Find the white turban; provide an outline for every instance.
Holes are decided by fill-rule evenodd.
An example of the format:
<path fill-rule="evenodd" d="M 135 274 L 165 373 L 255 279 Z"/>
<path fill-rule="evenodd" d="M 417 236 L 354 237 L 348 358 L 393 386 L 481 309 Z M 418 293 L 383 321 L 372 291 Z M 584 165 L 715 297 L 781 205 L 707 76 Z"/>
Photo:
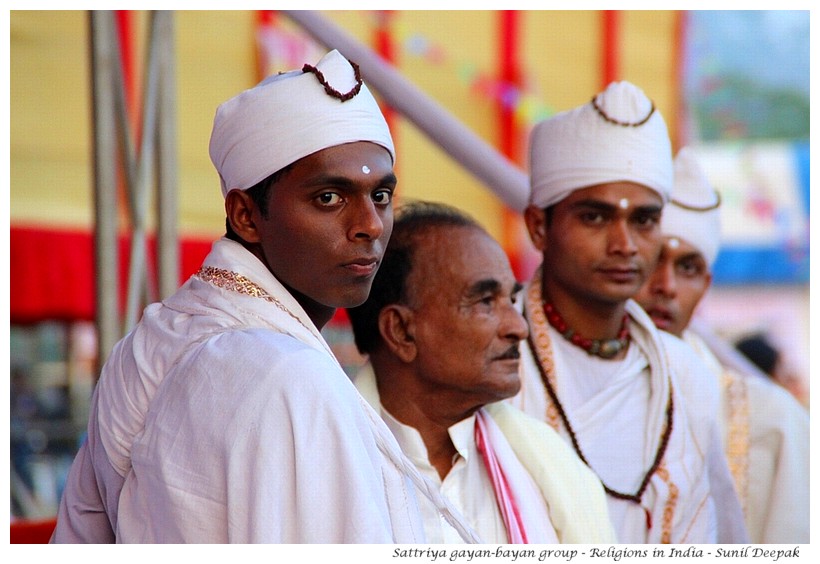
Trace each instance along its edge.
<path fill-rule="evenodd" d="M 295 161 L 326 148 L 351 142 L 370 141 L 388 149 L 395 163 L 394 147 L 387 124 L 375 99 L 358 77 L 358 69 L 334 49 L 325 55 L 315 66 L 317 72 L 295 70 L 270 76 L 256 86 L 241 93 L 220 105 L 216 112 L 210 143 L 211 159 L 220 176 L 223 197 L 231 190 L 249 188 Z M 320 82 L 320 76 L 324 76 L 325 86 Z M 335 95 L 328 93 L 327 89 L 335 91 Z M 356 94 L 357 83 L 362 85 Z"/>
<path fill-rule="evenodd" d="M 664 206 L 661 223 L 661 230 L 664 236 L 681 238 L 701 252 L 710 268 L 714 263 L 720 249 L 720 197 L 707 178 L 704 171 L 695 158 L 691 148 L 685 147 L 678 152 L 674 162 L 674 185 L 669 205 Z"/>
<path fill-rule="evenodd" d="M 531 203 L 543 209 L 559 202 L 575 190 L 605 183 L 628 181 L 643 185 L 658 192 L 666 202 L 672 187 L 672 150 L 665 121 L 653 104 L 639 88 L 626 81 L 612 83 L 588 103 L 571 110 L 557 114 L 537 124 L 531 133 L 530 164 Z"/>

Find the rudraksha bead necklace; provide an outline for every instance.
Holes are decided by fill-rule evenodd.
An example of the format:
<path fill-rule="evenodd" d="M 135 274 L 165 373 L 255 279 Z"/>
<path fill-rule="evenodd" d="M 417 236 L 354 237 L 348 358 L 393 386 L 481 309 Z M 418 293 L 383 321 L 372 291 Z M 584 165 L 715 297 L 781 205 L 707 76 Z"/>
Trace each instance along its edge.
<path fill-rule="evenodd" d="M 583 349 L 588 353 L 606 359 L 611 359 L 627 347 L 630 339 L 628 314 L 624 314 L 620 331 L 615 339 L 589 339 L 582 336 L 568 326 L 564 319 L 552 304 L 545 302 L 543 308 L 550 325 L 556 329 L 563 337 L 575 345 Z"/>

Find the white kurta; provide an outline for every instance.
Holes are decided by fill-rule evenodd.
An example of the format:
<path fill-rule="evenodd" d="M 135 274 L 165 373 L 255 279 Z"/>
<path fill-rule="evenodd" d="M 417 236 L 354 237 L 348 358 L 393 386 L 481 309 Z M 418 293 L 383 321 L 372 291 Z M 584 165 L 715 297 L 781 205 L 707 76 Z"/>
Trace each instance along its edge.
<path fill-rule="evenodd" d="M 484 408 L 490 440 L 513 490 L 518 496 L 518 506 L 529 544 L 570 543 L 611 543 L 616 539 L 609 519 L 603 490 L 594 474 L 582 464 L 548 426 L 504 404 L 494 404 Z M 367 401 L 378 410 L 410 459 L 460 511 L 485 543 L 502 544 L 510 542 L 491 482 L 475 441 L 476 414 L 452 426 L 448 431 L 458 454 L 453 466 L 443 481 L 430 463 L 426 447 L 417 430 L 396 420 L 381 404 L 371 365 L 367 365 L 356 375 L 355 384 Z M 425 531 L 429 543 L 462 543 L 453 529 L 430 504 L 420 499 Z"/>
<path fill-rule="evenodd" d="M 224 543 L 409 543 L 425 541 L 414 486 L 419 476 L 406 472 L 411 467 L 383 422 L 359 395 L 298 303 L 255 257 L 238 244 L 225 238 L 216 242 L 204 265 L 241 275 L 270 297 L 265 299 L 239 288 L 223 289 L 216 285 L 236 283 L 234 274 L 227 280 L 207 281 L 193 276 L 173 297 L 147 308 L 138 326 L 116 346 L 104 368 L 95 393 L 88 442 L 70 472 L 53 542 L 104 542 L 114 535 L 117 542 Z"/>
<path fill-rule="evenodd" d="M 718 389 L 707 368 L 682 341 L 659 331 L 639 306 L 631 301 L 626 305 L 631 321 L 631 342 L 625 360 L 610 361 L 592 357 L 565 339 L 546 322 L 535 323 L 527 311 L 532 337 L 542 356 L 549 350 L 556 392 L 573 429 L 581 451 L 602 482 L 611 489 L 627 494 L 635 494 L 655 458 L 666 423 L 670 392 L 673 400 L 672 430 L 660 467 L 652 476 L 639 504 L 608 495 L 607 500 L 619 542 L 636 544 L 665 542 L 682 543 L 746 542 L 747 538 L 738 499 L 734 491 L 725 458 L 722 453 L 717 421 Z M 569 443 L 571 438 L 551 402 L 530 345 L 522 343 L 522 389 L 510 402 L 525 412 L 555 426 Z M 526 307 L 531 308 L 530 295 L 538 290 L 529 287 Z"/>
<path fill-rule="evenodd" d="M 483 542 L 493 544 L 506 544 L 510 542 L 503 518 L 498 507 L 494 490 L 475 440 L 476 415 L 472 416 L 451 427 L 448 431 L 458 452 L 454 465 L 442 481 L 437 471 L 429 462 L 427 451 L 420 434 L 414 428 L 404 425 L 382 410 L 385 421 L 396 437 L 400 446 L 421 472 L 439 486 L 440 490 L 469 520 Z M 509 476 L 518 476 L 518 490 L 529 494 L 521 497 L 519 509 L 534 514 L 540 519 L 524 519 L 525 527 L 529 542 L 538 544 L 557 543 L 557 537 L 551 524 L 544 500 L 532 479 L 511 452 L 508 443 L 495 441 L 493 447 L 503 461 L 502 466 L 510 481 L 515 480 Z M 451 544 L 462 542 L 457 533 L 431 505 L 422 502 L 421 506 L 427 542 Z"/>
<path fill-rule="evenodd" d="M 809 491 L 810 461 L 809 412 L 794 397 L 775 383 L 760 377 L 743 375 L 724 368 L 702 339 L 688 330 L 683 337 L 721 380 L 721 422 L 722 434 L 729 463 L 741 501 L 751 542 L 781 544 L 809 543 L 810 499 Z"/>

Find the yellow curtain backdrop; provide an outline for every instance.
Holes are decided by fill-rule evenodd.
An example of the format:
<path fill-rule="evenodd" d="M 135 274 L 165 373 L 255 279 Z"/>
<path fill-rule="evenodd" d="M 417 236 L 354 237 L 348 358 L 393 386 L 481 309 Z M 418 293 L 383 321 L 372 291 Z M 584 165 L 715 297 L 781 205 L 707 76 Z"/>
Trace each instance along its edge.
<path fill-rule="evenodd" d="M 89 19 L 86 11 L 14 11 L 10 13 L 11 173 L 11 224 L 91 230 L 93 224 L 89 44 Z M 223 212 L 217 176 L 209 160 L 207 146 L 215 106 L 257 81 L 256 52 L 257 13 L 253 11 L 178 11 L 175 18 L 178 109 L 180 228 L 182 237 L 213 238 L 223 233 Z M 396 64 L 402 73 L 491 144 L 498 146 L 498 98 L 487 81 L 498 74 L 498 14 L 492 11 L 397 11 L 391 15 L 390 29 L 396 52 Z M 585 102 L 601 87 L 601 17 L 598 11 L 528 11 L 520 13 L 521 95 L 517 111 L 525 133 L 527 122 L 546 112 L 561 111 Z M 396 119 L 394 131 L 399 152 L 400 198 L 428 198 L 451 203 L 475 215 L 498 239 L 505 239 L 501 201 L 403 118 Z M 628 11 L 622 13 L 619 51 L 621 76 L 644 87 L 673 126 L 675 56 L 674 11 Z M 373 44 L 375 21 L 372 11 L 330 11 L 323 14 L 365 44 Z M 139 89 L 145 43 L 145 12 L 134 12 L 135 90 Z"/>

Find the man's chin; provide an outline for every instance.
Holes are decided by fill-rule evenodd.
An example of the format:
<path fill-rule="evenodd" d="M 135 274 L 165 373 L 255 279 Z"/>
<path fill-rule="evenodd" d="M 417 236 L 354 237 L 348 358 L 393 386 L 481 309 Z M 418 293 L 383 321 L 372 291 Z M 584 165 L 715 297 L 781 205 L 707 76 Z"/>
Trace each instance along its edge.
<path fill-rule="evenodd" d="M 365 287 L 360 287 L 352 290 L 339 297 L 333 307 L 340 309 L 352 308 L 360 306 L 366 302 L 370 293 L 370 283 Z"/>
<path fill-rule="evenodd" d="M 518 394 L 521 388 L 521 381 L 517 370 L 513 373 L 504 373 L 506 374 L 496 376 L 496 382 L 498 382 L 496 397 L 496 401 L 508 399 Z"/>

